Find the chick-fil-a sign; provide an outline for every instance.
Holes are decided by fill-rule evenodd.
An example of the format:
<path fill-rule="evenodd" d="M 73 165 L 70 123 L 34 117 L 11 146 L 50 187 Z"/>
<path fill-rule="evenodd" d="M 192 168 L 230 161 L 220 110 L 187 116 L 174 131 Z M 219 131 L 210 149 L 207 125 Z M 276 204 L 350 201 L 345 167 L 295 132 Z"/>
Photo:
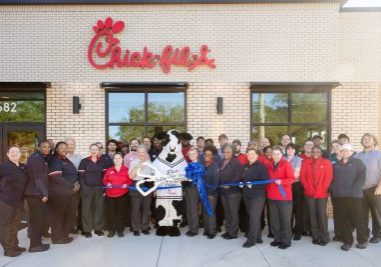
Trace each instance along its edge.
<path fill-rule="evenodd" d="M 202 45 L 199 50 L 198 54 L 193 54 L 188 46 L 181 48 L 175 48 L 170 45 L 165 46 L 159 54 L 155 54 L 146 47 L 141 51 L 122 50 L 119 39 L 114 37 L 115 34 L 119 33 L 124 29 L 125 25 L 123 21 L 117 21 L 114 23 L 112 18 L 108 17 L 105 21 L 99 20 L 93 28 L 95 34 L 90 43 L 88 49 L 88 59 L 91 65 L 97 69 L 104 69 L 117 67 L 120 68 L 132 68 L 151 69 L 159 65 L 164 73 L 170 73 L 172 65 L 177 66 L 184 67 L 191 71 L 200 66 L 205 66 L 211 68 L 216 68 L 215 59 L 208 58 L 209 49 L 207 45 Z"/>

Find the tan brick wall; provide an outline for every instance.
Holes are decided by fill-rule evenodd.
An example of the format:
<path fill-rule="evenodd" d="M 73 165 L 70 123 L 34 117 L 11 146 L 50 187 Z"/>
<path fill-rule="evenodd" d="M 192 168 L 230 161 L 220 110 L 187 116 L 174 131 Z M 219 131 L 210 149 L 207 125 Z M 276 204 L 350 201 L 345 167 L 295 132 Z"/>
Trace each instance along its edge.
<path fill-rule="evenodd" d="M 379 107 L 380 107 L 380 83 L 341 83 L 343 84 L 332 91 L 332 112 L 331 116 L 332 124 L 332 140 L 337 138 L 338 134 L 345 133 L 349 136 L 356 150 L 360 150 L 361 148 L 360 140 L 363 133 L 368 132 L 375 134 L 377 136 L 379 135 L 380 115 Z"/>
<path fill-rule="evenodd" d="M 55 142 L 63 140 L 71 136 L 76 139 L 78 152 L 84 156 L 88 154 L 89 145 L 94 142 L 100 142 L 104 143 L 105 137 L 105 101 L 104 90 L 99 87 L 99 84 L 87 83 L 52 83 L 52 87 L 47 89 L 47 124 L 46 129 L 48 138 L 52 138 Z M 79 96 L 82 107 L 79 114 L 73 114 L 72 109 L 72 96 Z"/>

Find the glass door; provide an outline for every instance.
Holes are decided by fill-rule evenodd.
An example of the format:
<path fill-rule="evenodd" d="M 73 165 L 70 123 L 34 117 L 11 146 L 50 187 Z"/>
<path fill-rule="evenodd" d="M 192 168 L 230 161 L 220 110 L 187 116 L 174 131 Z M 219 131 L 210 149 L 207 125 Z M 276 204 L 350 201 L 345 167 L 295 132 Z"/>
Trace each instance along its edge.
<path fill-rule="evenodd" d="M 8 148 L 13 145 L 20 147 L 21 151 L 21 157 L 20 161 L 24 163 L 26 162 L 28 157 L 37 149 L 39 141 L 43 140 L 44 136 L 44 127 L 39 125 L 32 125 L 24 124 L 18 125 L 12 124 L 4 125 L 0 126 L 0 136 L 2 139 L 2 143 L 1 160 L 3 161 L 7 159 L 6 153 Z"/>

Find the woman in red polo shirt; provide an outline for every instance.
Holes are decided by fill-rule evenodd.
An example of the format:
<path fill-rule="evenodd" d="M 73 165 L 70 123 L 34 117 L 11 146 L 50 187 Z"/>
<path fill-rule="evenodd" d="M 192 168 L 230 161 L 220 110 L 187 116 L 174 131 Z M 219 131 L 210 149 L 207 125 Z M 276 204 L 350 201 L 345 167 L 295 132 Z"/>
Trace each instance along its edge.
<path fill-rule="evenodd" d="M 128 174 L 128 168 L 123 165 L 123 157 L 121 153 L 116 153 L 113 160 L 115 165 L 112 167 L 107 169 L 103 179 L 103 183 L 106 187 L 106 202 L 107 220 L 110 231 L 109 229 L 108 237 L 112 237 L 115 235 L 115 231 L 117 231 L 119 237 L 124 237 L 124 224 L 123 220 L 126 213 L 128 186 L 133 183 Z"/>
<path fill-rule="evenodd" d="M 328 225 L 328 220 L 326 212 L 328 193 L 333 177 L 333 169 L 330 161 L 322 157 L 323 152 L 320 146 L 314 146 L 312 150 L 312 155 L 311 159 L 304 162 L 301 169 L 300 176 L 300 180 L 304 189 L 304 194 L 305 194 L 309 210 L 311 226 L 311 230 L 313 239 L 313 244 L 325 246 L 329 242 Z"/>
<path fill-rule="evenodd" d="M 292 168 L 289 162 L 282 158 L 282 149 L 279 145 L 273 148 L 272 154 L 273 164 L 268 166 L 267 165 L 270 179 L 276 179 L 275 183 L 269 184 L 266 189 L 270 213 L 271 231 L 274 237 L 274 241 L 269 245 L 276 246 L 281 249 L 285 249 L 291 246 L 292 231 L 291 227 L 292 205 L 292 184 L 295 180 Z M 283 186 L 286 196 L 282 195 L 279 186 Z"/>

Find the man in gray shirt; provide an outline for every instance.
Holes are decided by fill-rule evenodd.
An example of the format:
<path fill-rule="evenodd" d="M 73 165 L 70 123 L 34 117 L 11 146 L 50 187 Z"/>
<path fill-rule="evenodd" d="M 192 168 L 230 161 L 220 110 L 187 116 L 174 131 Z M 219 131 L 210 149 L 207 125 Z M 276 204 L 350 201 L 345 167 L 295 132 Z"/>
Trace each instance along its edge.
<path fill-rule="evenodd" d="M 370 240 L 371 243 L 379 243 L 381 240 L 381 152 L 376 149 L 377 143 L 377 139 L 374 135 L 369 133 L 365 133 L 361 139 L 361 143 L 363 147 L 363 151 L 356 154 L 353 156 L 355 157 L 362 160 L 362 161 L 366 167 L 366 179 L 363 192 L 364 195 L 363 202 L 364 215 L 368 226 L 369 218 L 369 209 L 372 217 L 372 232 L 373 236 Z"/>

